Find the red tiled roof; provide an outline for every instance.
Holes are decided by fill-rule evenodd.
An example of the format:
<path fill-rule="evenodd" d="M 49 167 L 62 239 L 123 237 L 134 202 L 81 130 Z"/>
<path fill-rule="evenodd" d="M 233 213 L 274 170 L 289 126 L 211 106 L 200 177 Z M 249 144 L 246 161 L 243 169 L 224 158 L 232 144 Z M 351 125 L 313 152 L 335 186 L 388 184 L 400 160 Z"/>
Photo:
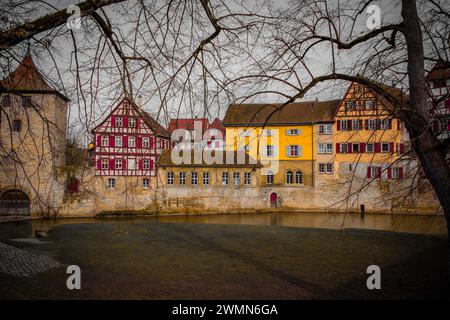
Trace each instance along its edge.
<path fill-rule="evenodd" d="M 220 131 L 224 136 L 225 132 L 225 128 L 221 120 L 217 118 L 215 118 L 212 123 L 209 124 L 208 129 L 215 129 Z"/>
<path fill-rule="evenodd" d="M 56 94 L 66 101 L 69 101 L 69 99 L 53 88 L 46 82 L 36 66 L 33 61 L 31 54 L 27 53 L 17 68 L 4 79 L 0 81 L 0 89 L 7 91 L 23 93 L 52 93 Z"/>
<path fill-rule="evenodd" d="M 180 118 L 178 119 L 171 119 L 169 123 L 169 132 L 171 133 L 175 130 L 177 129 L 194 130 L 194 122 L 196 121 L 200 121 L 202 125 L 202 132 L 206 131 L 208 128 L 208 119 L 204 118 Z"/>

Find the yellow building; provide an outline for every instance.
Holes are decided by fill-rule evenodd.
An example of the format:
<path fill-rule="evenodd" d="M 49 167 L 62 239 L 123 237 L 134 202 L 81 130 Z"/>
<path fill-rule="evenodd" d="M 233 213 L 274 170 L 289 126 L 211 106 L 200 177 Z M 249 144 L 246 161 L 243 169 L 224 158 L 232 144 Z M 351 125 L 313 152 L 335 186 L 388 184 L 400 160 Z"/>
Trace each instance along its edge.
<path fill-rule="evenodd" d="M 230 105 L 224 118 L 223 123 L 226 129 L 226 150 L 245 150 L 253 157 L 261 161 L 264 167 L 261 171 L 261 178 L 260 185 L 264 186 L 271 185 L 279 185 L 296 187 L 307 186 L 314 186 L 314 173 L 316 169 L 317 149 L 317 131 L 320 124 L 333 124 L 333 118 L 340 101 L 311 102 L 304 102 L 292 103 L 285 106 L 278 104 L 234 104 Z"/>
<path fill-rule="evenodd" d="M 401 155 L 405 153 L 405 148 L 403 126 L 400 120 L 395 117 L 392 108 L 386 99 L 361 84 L 352 83 L 349 87 L 336 112 L 334 128 L 335 160 L 336 167 L 340 175 L 352 174 L 356 172 L 369 178 L 381 178 L 394 179 L 403 177 L 403 168 L 395 164 Z M 401 97 L 400 89 L 398 93 Z M 390 88 L 396 91 L 398 89 Z"/>

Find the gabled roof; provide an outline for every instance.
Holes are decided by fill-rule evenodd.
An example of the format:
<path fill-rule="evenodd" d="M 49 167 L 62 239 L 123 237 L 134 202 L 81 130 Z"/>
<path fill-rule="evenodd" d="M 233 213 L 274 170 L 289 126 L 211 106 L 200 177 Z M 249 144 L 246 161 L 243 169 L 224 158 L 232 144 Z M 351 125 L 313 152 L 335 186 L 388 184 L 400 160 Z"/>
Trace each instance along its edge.
<path fill-rule="evenodd" d="M 68 98 L 49 85 L 45 80 L 34 63 L 30 53 L 27 53 L 17 68 L 4 79 L 0 81 L 0 91 L 5 91 L 21 93 L 32 93 L 36 94 L 43 93 L 52 93 L 57 95 L 65 101 L 70 101 Z"/>
<path fill-rule="evenodd" d="M 171 119 L 169 123 L 169 129 L 170 133 L 177 129 L 194 130 L 194 124 L 196 121 L 200 121 L 202 125 L 202 130 L 203 132 L 207 130 L 208 126 L 208 119 L 204 118 L 177 118 L 175 119 Z"/>
<path fill-rule="evenodd" d="M 253 168 L 262 167 L 261 163 L 250 156 L 244 150 L 232 151 L 212 150 L 211 154 L 213 158 L 217 151 L 221 153 L 222 164 L 217 163 L 211 164 L 206 163 L 204 155 L 203 150 L 186 149 L 187 150 L 174 150 L 178 155 L 178 151 L 179 152 L 181 159 L 185 153 L 189 153 L 190 163 L 183 163 L 179 164 L 173 162 L 172 156 L 172 149 L 164 149 L 160 157 L 157 162 L 158 167 L 249 167 Z M 194 163 L 195 153 L 198 153 L 197 157 L 201 156 L 202 162 L 200 163 Z M 231 159 L 234 161 L 227 163 L 227 159 Z"/>
<path fill-rule="evenodd" d="M 441 60 L 436 63 L 430 71 L 426 77 L 427 82 L 428 81 L 444 79 L 450 79 L 450 62 L 448 61 L 443 61 Z"/>
<path fill-rule="evenodd" d="M 223 126 L 252 126 L 275 125 L 284 125 L 307 124 L 326 122 L 332 122 L 336 110 L 341 100 L 334 100 L 330 101 L 321 101 L 295 102 L 287 105 L 280 109 L 283 104 L 230 104 L 223 121 Z"/>
<path fill-rule="evenodd" d="M 214 129 L 218 130 L 224 134 L 225 134 L 225 128 L 221 120 L 217 118 L 215 118 L 212 123 L 209 124 L 208 129 Z"/>
<path fill-rule="evenodd" d="M 160 124 L 150 115 L 139 107 L 127 97 L 124 97 L 113 109 L 109 115 L 99 124 L 91 131 L 93 132 L 104 123 L 109 116 L 119 107 L 126 101 L 130 104 L 138 115 L 140 115 L 144 122 L 156 135 L 170 139 L 170 135 L 169 131 Z"/>

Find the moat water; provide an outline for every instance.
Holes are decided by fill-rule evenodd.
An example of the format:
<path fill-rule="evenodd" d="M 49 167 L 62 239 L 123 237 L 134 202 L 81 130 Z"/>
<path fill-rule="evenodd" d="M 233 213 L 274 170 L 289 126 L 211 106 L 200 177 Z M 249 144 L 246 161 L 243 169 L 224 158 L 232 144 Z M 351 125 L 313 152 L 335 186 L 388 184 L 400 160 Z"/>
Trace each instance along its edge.
<path fill-rule="evenodd" d="M 236 225 L 258 225 L 326 229 L 342 230 L 349 229 L 360 229 L 431 235 L 447 236 L 447 230 L 445 218 L 441 215 L 400 215 L 378 214 L 365 214 L 364 218 L 357 214 L 328 213 L 261 213 L 192 215 L 141 217 L 126 217 L 78 218 L 35 220 L 19 222 L 4 223 L 0 224 L 0 240 L 14 236 L 27 237 L 33 237 L 37 231 L 46 231 L 57 225 L 124 221 L 125 222 L 142 222 L 155 223 L 159 222 L 170 223 L 222 224 Z"/>

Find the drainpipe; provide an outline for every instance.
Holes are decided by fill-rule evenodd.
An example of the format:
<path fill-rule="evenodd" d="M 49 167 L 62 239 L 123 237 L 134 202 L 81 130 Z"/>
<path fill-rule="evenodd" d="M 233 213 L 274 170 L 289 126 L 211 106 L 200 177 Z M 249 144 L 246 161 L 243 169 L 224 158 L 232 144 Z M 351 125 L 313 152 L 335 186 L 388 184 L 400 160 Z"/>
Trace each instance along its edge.
<path fill-rule="evenodd" d="M 312 136 L 311 134 L 312 138 L 311 137 L 312 141 L 312 157 L 311 161 L 312 175 L 312 185 L 314 188 L 314 124 L 312 124 Z"/>

